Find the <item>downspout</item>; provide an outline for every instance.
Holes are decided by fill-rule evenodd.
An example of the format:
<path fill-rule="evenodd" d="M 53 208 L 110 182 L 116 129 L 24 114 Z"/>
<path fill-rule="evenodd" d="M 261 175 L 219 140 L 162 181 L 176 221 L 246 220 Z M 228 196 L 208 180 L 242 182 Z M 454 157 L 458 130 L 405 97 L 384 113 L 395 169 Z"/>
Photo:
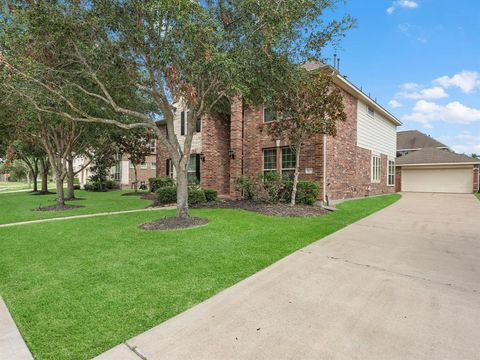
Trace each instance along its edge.
<path fill-rule="evenodd" d="M 327 160 L 327 147 L 326 145 L 327 137 L 325 133 L 323 136 L 323 201 L 324 205 L 327 204 L 326 188 L 326 184 Z"/>

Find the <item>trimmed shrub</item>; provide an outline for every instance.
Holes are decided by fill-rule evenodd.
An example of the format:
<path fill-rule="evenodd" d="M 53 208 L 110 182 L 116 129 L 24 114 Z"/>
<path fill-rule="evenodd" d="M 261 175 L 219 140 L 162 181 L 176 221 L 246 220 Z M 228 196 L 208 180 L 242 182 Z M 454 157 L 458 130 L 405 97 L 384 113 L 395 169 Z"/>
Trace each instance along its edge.
<path fill-rule="evenodd" d="M 315 181 L 299 181 L 297 185 L 296 203 L 300 204 L 313 205 L 317 201 L 320 194 L 320 183 Z"/>
<path fill-rule="evenodd" d="M 205 191 L 201 189 L 196 188 L 192 188 L 188 190 L 188 199 L 189 205 L 195 205 L 204 203 L 207 201 L 206 198 Z"/>
<path fill-rule="evenodd" d="M 164 176 L 160 177 L 156 177 L 150 178 L 148 179 L 150 192 L 154 192 L 161 188 L 166 187 L 171 187 L 175 185 L 173 178 L 167 176 Z"/>
<path fill-rule="evenodd" d="M 177 192 L 176 187 L 172 186 L 168 187 L 163 187 L 156 190 L 157 195 L 157 199 L 160 204 L 171 204 L 176 202 L 177 198 Z"/>
<path fill-rule="evenodd" d="M 257 181 L 254 177 L 250 176 L 243 175 L 238 177 L 235 180 L 235 187 L 237 191 L 241 192 L 244 199 L 247 200 L 253 200 L 255 196 L 256 190 Z"/>
<path fill-rule="evenodd" d="M 94 181 L 93 182 L 85 184 L 83 188 L 87 191 L 96 192 L 105 192 L 108 190 L 106 182 L 102 182 Z"/>
<path fill-rule="evenodd" d="M 205 189 L 204 191 L 206 200 L 207 202 L 211 202 L 216 201 L 218 197 L 218 193 L 216 190 L 212 189 Z"/>
<path fill-rule="evenodd" d="M 73 184 L 73 189 L 76 190 L 80 190 L 81 188 L 80 184 L 75 184 L 74 186 Z"/>
<path fill-rule="evenodd" d="M 177 197 L 177 190 L 175 186 L 171 186 L 169 187 L 162 187 L 156 191 L 157 195 L 157 201 L 161 204 L 171 204 L 176 203 Z M 205 191 L 201 189 L 194 187 L 196 188 L 188 188 L 188 197 L 189 205 L 194 205 L 199 204 L 206 203 L 206 198 Z"/>
<path fill-rule="evenodd" d="M 120 184 L 116 181 L 112 180 L 108 180 L 104 182 L 107 189 L 111 190 L 112 189 L 118 189 L 120 188 Z"/>

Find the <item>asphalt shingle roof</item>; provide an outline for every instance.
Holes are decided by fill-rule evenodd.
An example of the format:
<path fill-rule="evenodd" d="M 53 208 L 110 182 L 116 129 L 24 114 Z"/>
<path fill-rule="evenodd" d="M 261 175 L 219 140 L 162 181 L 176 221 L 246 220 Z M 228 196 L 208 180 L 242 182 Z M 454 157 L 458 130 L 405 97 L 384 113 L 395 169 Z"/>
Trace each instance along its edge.
<path fill-rule="evenodd" d="M 460 154 L 455 153 L 446 149 L 430 148 L 424 148 L 417 151 L 412 152 L 408 154 L 397 158 L 396 163 L 398 165 L 410 165 L 431 164 L 470 163 L 480 163 L 480 159 L 472 158 L 466 155 Z"/>
<path fill-rule="evenodd" d="M 409 149 L 434 148 L 437 147 L 442 147 L 446 148 L 447 146 L 433 138 L 417 130 L 410 130 L 404 131 L 397 132 L 397 151 Z"/>

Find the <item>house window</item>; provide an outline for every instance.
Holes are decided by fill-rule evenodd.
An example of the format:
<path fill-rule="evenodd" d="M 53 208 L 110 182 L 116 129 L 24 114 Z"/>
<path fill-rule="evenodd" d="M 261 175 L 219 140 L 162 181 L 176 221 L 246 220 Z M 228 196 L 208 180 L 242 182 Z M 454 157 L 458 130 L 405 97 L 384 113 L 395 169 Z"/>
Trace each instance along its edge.
<path fill-rule="evenodd" d="M 201 126 L 202 122 L 201 121 L 201 117 L 198 117 L 196 120 L 196 128 L 195 130 L 197 133 L 201 132 Z"/>
<path fill-rule="evenodd" d="M 190 154 L 190 159 L 188 169 L 188 179 L 189 183 L 191 183 L 196 184 L 200 182 L 200 155 L 198 154 L 192 154 L 191 156 Z"/>
<path fill-rule="evenodd" d="M 265 149 L 264 152 L 264 163 L 263 170 L 264 174 L 270 172 L 275 172 L 276 170 L 276 149 Z"/>
<path fill-rule="evenodd" d="M 186 125 L 186 111 L 182 111 L 181 114 L 181 134 L 182 136 L 185 135 Z"/>
<path fill-rule="evenodd" d="M 376 183 L 380 182 L 380 157 L 376 155 L 373 155 L 372 158 L 372 168 L 371 173 L 372 171 L 372 177 L 371 175 L 372 182 L 376 182 Z"/>
<path fill-rule="evenodd" d="M 144 162 L 145 163 L 141 163 L 140 166 L 141 169 L 147 169 L 147 164 Z"/>
<path fill-rule="evenodd" d="M 149 146 L 151 155 L 152 154 L 156 154 L 156 141 L 154 138 L 150 143 Z"/>
<path fill-rule="evenodd" d="M 171 159 L 167 159 L 166 162 L 166 176 L 173 177 L 173 163 Z"/>
<path fill-rule="evenodd" d="M 264 122 L 271 122 L 276 120 L 277 118 L 277 114 L 276 110 L 268 107 L 264 106 L 263 110 L 263 114 Z"/>
<path fill-rule="evenodd" d="M 282 163 L 281 161 L 282 166 L 281 171 L 282 169 L 282 176 L 292 177 L 293 178 L 296 165 L 296 155 L 295 150 L 289 147 L 285 147 L 287 148 L 282 148 Z"/>
<path fill-rule="evenodd" d="M 131 169 L 135 168 L 134 167 L 133 163 L 130 161 L 130 167 L 129 165 L 130 169 Z"/>
<path fill-rule="evenodd" d="M 367 106 L 367 111 L 369 116 L 374 117 L 375 112 L 373 108 L 369 106 Z"/>
<path fill-rule="evenodd" d="M 150 165 L 150 166 L 152 170 L 156 170 L 156 162 L 152 162 Z"/>
<path fill-rule="evenodd" d="M 394 186 L 395 184 L 395 162 L 392 160 L 388 160 L 388 172 L 387 185 L 390 186 Z"/>

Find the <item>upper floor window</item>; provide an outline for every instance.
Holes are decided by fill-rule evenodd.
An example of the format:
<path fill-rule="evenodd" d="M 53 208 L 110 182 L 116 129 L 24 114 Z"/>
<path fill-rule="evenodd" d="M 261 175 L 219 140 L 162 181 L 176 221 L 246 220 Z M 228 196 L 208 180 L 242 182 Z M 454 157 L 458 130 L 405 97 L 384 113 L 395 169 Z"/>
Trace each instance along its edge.
<path fill-rule="evenodd" d="M 182 136 L 185 135 L 186 129 L 186 111 L 182 111 L 181 114 L 181 130 L 180 132 Z"/>
<path fill-rule="evenodd" d="M 372 107 L 368 106 L 367 107 L 367 111 L 369 116 L 374 117 L 375 113 L 374 109 Z"/>
<path fill-rule="evenodd" d="M 387 184 L 388 186 L 392 186 L 395 185 L 395 162 L 392 160 L 388 160 L 388 167 Z"/>
<path fill-rule="evenodd" d="M 201 121 L 201 117 L 198 117 L 196 120 L 196 127 L 195 131 L 198 133 L 201 132 L 201 127 L 202 123 Z"/>
<path fill-rule="evenodd" d="M 156 154 L 156 140 L 154 139 L 150 142 L 149 146 L 150 148 L 150 153 L 152 154 Z"/>
<path fill-rule="evenodd" d="M 296 166 L 296 155 L 295 151 L 291 148 L 289 147 L 285 147 L 287 148 L 282 148 L 282 163 L 281 161 L 282 168 L 281 168 L 283 177 L 284 176 L 291 177 L 293 177 Z"/>
<path fill-rule="evenodd" d="M 264 152 L 263 170 L 264 174 L 270 172 L 275 172 L 276 170 L 276 153 L 277 155 L 276 149 L 265 149 Z"/>
<path fill-rule="evenodd" d="M 372 157 L 371 176 L 371 180 L 376 183 L 380 182 L 380 157 L 376 155 L 373 155 Z"/>
<path fill-rule="evenodd" d="M 264 122 L 269 122 L 277 120 L 277 112 L 275 109 L 265 106 L 263 108 L 263 118 Z"/>

